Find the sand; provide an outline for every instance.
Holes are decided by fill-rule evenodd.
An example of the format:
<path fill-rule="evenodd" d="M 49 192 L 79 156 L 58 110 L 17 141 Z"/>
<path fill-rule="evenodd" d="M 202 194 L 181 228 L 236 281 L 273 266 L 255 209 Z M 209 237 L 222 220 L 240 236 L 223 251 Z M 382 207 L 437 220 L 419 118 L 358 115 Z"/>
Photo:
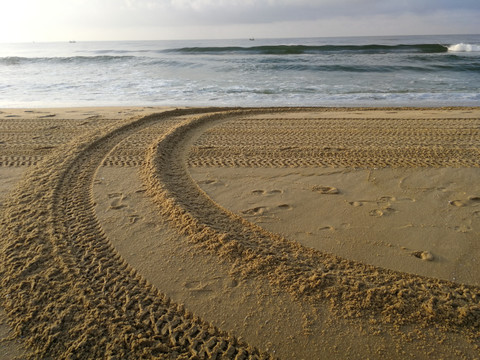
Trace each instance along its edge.
<path fill-rule="evenodd" d="M 480 218 L 480 108 L 418 109 L 369 109 L 291 108 L 259 109 L 80 108 L 76 109 L 1 109 L 0 116 L 0 192 L 2 207 L 0 269 L 0 356 L 27 358 L 230 358 L 329 359 L 480 358 L 480 276 L 478 271 Z"/>

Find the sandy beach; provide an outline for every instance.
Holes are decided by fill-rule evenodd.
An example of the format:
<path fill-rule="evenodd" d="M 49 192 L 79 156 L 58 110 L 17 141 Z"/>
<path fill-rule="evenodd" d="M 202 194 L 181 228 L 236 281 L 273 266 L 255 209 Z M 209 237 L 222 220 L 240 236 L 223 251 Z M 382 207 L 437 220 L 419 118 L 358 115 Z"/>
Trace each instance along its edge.
<path fill-rule="evenodd" d="M 107 107 L 101 108 L 0 109 L 0 358 L 75 359 L 271 359 L 480 359 L 480 245 L 480 108 L 225 108 Z"/>

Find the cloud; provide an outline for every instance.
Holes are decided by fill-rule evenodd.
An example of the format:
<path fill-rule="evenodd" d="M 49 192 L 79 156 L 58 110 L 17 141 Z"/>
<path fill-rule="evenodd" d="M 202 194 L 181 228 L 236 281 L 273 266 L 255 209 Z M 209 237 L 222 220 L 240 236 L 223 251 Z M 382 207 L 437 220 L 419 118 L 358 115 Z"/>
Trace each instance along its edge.
<path fill-rule="evenodd" d="M 480 0 L 200 0 L 16 0 L 0 2 L 0 35 L 10 39 L 15 34 L 26 40 L 44 38 L 54 39 L 63 36 L 79 39 L 103 39 L 112 38 L 119 39 L 225 37 L 242 36 L 246 33 L 272 36 L 330 36 L 386 34 L 424 33 L 447 33 L 464 32 L 479 33 Z"/>
<path fill-rule="evenodd" d="M 421 15 L 430 15 L 443 11 L 450 11 L 454 12 L 469 11 L 480 13 L 480 0 L 474 0 L 311 0 L 120 0 L 41 0 L 16 0 L 25 3 L 30 3 L 30 7 L 47 22 L 70 23 L 74 26 L 156 26 L 160 24 L 167 26 L 201 26 L 243 24 L 269 24 L 283 22 L 329 20 L 333 17 L 350 17 L 355 18 L 373 16 L 402 16 L 406 14 Z"/>
<path fill-rule="evenodd" d="M 112 13 L 117 12 L 118 17 L 124 21 L 151 24 L 160 21 L 166 24 L 198 25 L 253 24 L 303 20 L 310 21 L 339 17 L 378 16 L 384 15 L 399 16 L 406 14 L 423 14 L 427 15 L 443 11 L 473 11 L 480 12 L 480 0 L 405 0 L 401 1 L 395 0 L 124 0 L 124 14 L 118 14 L 118 1 L 116 9 L 112 8 Z M 112 2 L 112 0 L 102 0 L 98 2 Z"/>

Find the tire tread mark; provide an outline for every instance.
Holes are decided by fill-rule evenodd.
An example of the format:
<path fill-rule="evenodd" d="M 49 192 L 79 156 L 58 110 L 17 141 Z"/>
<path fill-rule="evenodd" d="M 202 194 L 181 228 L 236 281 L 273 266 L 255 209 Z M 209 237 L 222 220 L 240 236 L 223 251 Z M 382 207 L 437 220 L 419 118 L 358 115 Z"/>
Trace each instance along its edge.
<path fill-rule="evenodd" d="M 1 305 L 5 308 L 17 336 L 24 337 L 34 350 L 29 357 L 37 359 L 99 359 L 204 358 L 208 356 L 210 345 L 224 342 L 235 347 L 236 351 L 245 353 L 249 359 L 270 358 L 260 352 L 188 313 L 148 283 L 125 262 L 109 242 L 96 219 L 91 189 L 94 175 L 102 160 L 117 143 L 131 134 L 163 119 L 192 115 L 208 111 L 192 109 L 172 111 L 146 117 L 130 123 L 108 127 L 99 133 L 85 135 L 77 142 L 63 147 L 32 170 L 13 193 L 5 208 L 0 228 L 3 237 L 0 258 Z M 184 330 L 194 326 L 206 335 L 202 338 L 190 339 Z"/>
<path fill-rule="evenodd" d="M 244 277 L 263 276 L 275 287 L 290 293 L 294 297 L 317 303 L 329 304 L 332 314 L 346 318 L 374 318 L 397 325 L 430 326 L 440 327 L 443 331 L 460 332 L 478 344 L 480 332 L 480 288 L 388 270 L 344 259 L 316 250 L 307 248 L 269 232 L 218 205 L 201 190 L 188 173 L 186 159 L 195 133 L 205 131 L 217 124 L 263 113 L 278 113 L 282 111 L 269 109 L 236 111 L 204 116 L 184 123 L 162 136 L 149 148 L 142 175 L 148 192 L 157 204 L 162 216 L 166 218 L 183 234 L 200 249 L 216 254 L 232 264 L 232 271 Z"/>

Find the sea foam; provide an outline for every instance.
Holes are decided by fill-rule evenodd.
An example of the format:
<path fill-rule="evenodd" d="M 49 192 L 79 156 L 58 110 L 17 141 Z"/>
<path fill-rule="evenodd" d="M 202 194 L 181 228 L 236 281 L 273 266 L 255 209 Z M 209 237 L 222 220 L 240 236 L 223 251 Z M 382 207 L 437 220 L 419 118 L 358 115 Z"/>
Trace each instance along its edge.
<path fill-rule="evenodd" d="M 480 45 L 467 44 L 463 43 L 459 43 L 459 44 L 452 45 L 448 47 L 448 51 L 453 52 L 480 52 Z"/>

